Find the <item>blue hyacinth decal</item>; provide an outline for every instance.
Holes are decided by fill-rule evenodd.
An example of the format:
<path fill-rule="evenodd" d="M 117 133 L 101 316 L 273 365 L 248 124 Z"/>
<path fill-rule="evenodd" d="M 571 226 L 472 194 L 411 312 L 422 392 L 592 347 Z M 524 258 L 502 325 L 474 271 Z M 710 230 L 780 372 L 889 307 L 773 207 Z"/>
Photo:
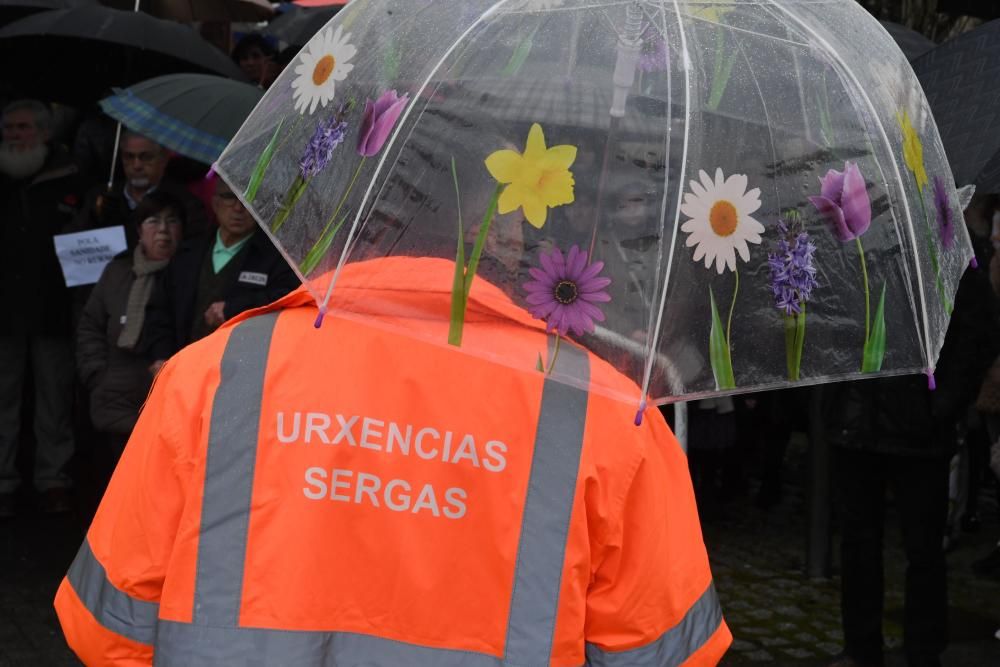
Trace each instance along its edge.
<path fill-rule="evenodd" d="M 784 324 L 786 351 L 786 364 L 789 381 L 799 381 L 805 334 L 806 304 L 817 284 L 814 256 L 816 247 L 810 240 L 797 211 L 788 211 L 778 223 L 778 230 L 781 236 L 768 258 L 775 307 L 780 311 Z"/>

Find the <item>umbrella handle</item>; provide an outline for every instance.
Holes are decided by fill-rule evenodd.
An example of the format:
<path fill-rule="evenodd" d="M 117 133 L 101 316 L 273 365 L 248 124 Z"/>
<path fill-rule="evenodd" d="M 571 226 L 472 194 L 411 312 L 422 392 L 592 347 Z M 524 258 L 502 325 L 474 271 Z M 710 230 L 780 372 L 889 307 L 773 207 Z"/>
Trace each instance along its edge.
<path fill-rule="evenodd" d="M 107 186 L 109 192 L 113 186 L 113 182 L 118 153 L 119 149 L 122 126 L 121 122 L 116 123 L 116 131 L 109 176 Z"/>

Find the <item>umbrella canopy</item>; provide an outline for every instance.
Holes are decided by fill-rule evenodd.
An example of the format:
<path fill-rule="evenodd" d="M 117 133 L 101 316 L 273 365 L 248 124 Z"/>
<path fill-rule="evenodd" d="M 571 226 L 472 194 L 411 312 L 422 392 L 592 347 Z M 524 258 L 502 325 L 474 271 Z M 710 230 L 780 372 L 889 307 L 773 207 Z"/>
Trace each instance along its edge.
<path fill-rule="evenodd" d="M 1000 20 L 995 20 L 949 40 L 915 61 L 913 67 L 922 85 L 935 118 L 957 182 L 961 184 L 974 183 L 980 192 L 1000 192 Z"/>
<path fill-rule="evenodd" d="M 452 267 L 453 280 L 436 288 L 450 296 L 451 308 L 425 312 L 448 323 L 449 334 L 436 343 L 632 401 L 667 401 L 745 390 L 908 372 L 931 373 L 944 338 L 957 284 L 972 255 L 953 181 L 926 101 L 903 53 L 876 20 L 853 1 L 774 0 L 770 2 L 654 0 L 476 0 L 454 3 L 370 1 L 350 4 L 311 40 L 271 88 L 217 163 L 217 170 L 242 197 L 312 291 L 320 307 L 359 316 L 386 308 L 378 293 L 393 286 L 374 278 L 371 290 L 337 290 L 337 275 L 346 264 L 399 255 L 435 257 Z M 553 347 L 530 359 L 512 355 L 502 341 L 468 340 L 462 335 L 465 317 L 492 317 L 489 312 L 466 313 L 469 295 L 482 280 L 496 284 L 553 336 Z M 585 346 L 621 371 L 630 381 L 603 387 L 554 365 L 560 344 Z"/>
<path fill-rule="evenodd" d="M 0 5 L 0 26 L 39 12 L 58 9 L 67 9 L 79 6 L 96 4 L 97 0 L 4 0 Z"/>
<path fill-rule="evenodd" d="M 254 22 L 267 20 L 274 14 L 271 4 L 265 0 L 140 0 L 139 10 L 157 17 L 185 22 L 206 21 L 223 21 Z M 135 0 L 102 0 L 103 4 L 122 10 L 135 10 Z"/>
<path fill-rule="evenodd" d="M 240 80 L 246 78 L 228 56 L 206 41 L 189 26 L 139 13 L 122 11 L 100 6 L 83 6 L 73 9 L 44 12 L 16 21 L 0 29 L 0 56 L 7 62 L 18 62 L 18 67 L 8 67 L 5 76 L 22 91 L 53 101 L 72 103 L 92 101 L 112 87 L 124 86 L 159 75 L 177 72 L 208 72 Z"/>
<path fill-rule="evenodd" d="M 290 45 L 297 46 L 303 45 L 307 42 L 339 11 L 340 7 L 327 7 L 311 9 L 304 9 L 293 6 L 280 16 L 271 21 L 263 31 L 264 34 L 274 37 Z"/>
<path fill-rule="evenodd" d="M 134 85 L 100 101 L 101 109 L 131 130 L 138 132 L 187 157 L 209 164 L 216 160 L 263 95 L 261 90 L 251 85 L 215 76 L 195 74 L 178 74 L 159 77 Z"/>
<path fill-rule="evenodd" d="M 911 62 L 915 60 L 932 49 L 936 46 L 932 40 L 920 33 L 907 27 L 894 22 L 886 21 L 879 21 Z"/>

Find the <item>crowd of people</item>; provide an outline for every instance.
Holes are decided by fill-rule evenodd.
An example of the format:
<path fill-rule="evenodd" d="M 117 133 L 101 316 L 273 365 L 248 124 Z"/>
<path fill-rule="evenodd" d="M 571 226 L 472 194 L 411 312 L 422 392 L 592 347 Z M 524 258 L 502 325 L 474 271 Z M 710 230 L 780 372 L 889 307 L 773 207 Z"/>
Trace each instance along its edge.
<path fill-rule="evenodd" d="M 18 98 L 10 92 L 2 104 L 2 143 L 0 147 L 0 212 L 2 241 L 0 279 L 5 306 L 0 329 L 0 518 L 10 516 L 32 501 L 40 512 L 63 513 L 81 502 L 92 507 L 99 496 L 133 428 L 157 370 L 178 349 L 205 336 L 242 311 L 269 303 L 299 286 L 294 273 L 228 186 L 191 160 L 175 154 L 149 137 L 125 129 L 121 134 L 112 183 L 104 183 L 114 146 L 114 122 L 86 110 L 74 115 L 43 100 Z M 97 283 L 68 287 L 53 243 L 56 235 L 121 227 L 128 248 L 106 265 Z M 265 86 L 277 76 L 276 52 L 269 41 L 253 33 L 239 41 L 232 56 L 248 76 Z M 22 417 L 32 415 L 32 428 L 22 428 Z M 19 454 L 22 439 L 34 448 Z"/>

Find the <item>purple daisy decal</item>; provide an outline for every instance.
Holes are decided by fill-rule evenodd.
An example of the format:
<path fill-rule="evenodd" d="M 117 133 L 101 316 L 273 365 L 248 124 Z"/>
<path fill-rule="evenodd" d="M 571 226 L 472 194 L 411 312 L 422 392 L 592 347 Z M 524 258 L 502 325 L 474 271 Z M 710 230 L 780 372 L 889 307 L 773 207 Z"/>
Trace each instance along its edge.
<path fill-rule="evenodd" d="M 652 24 L 648 24 L 642 34 L 638 68 L 644 72 L 653 72 L 666 70 L 669 66 L 669 54 L 666 41 L 659 31 Z"/>
<path fill-rule="evenodd" d="M 945 249 L 950 249 L 954 243 L 955 233 L 954 215 L 948 195 L 946 185 L 944 179 L 936 175 L 933 179 L 934 199 L 935 208 L 938 225 L 938 229 L 942 244 Z"/>
<path fill-rule="evenodd" d="M 778 222 L 779 239 L 774 250 L 767 255 L 771 276 L 771 286 L 776 308 L 788 316 L 796 315 L 802 312 L 802 305 L 809 300 L 812 290 L 817 287 L 816 270 L 813 260 L 816 247 L 811 241 L 796 211 L 785 215 L 785 219 Z"/>
<path fill-rule="evenodd" d="M 529 271 L 534 280 L 522 285 L 527 293 L 527 302 L 532 316 L 546 322 L 548 331 L 556 330 L 561 336 L 572 330 L 577 336 L 594 330 L 596 322 L 605 321 L 605 315 L 596 304 L 610 302 L 611 296 L 603 290 L 612 282 L 609 278 L 599 276 L 605 265 L 599 261 L 588 265 L 588 253 L 573 245 L 565 256 L 556 246 L 550 253 L 540 252 L 540 267 L 531 267 Z"/>

